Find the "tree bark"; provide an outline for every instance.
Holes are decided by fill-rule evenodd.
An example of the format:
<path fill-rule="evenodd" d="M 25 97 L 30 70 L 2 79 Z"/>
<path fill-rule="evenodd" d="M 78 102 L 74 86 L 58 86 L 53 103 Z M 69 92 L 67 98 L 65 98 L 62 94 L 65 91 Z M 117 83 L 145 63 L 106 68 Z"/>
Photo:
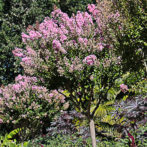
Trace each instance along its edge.
<path fill-rule="evenodd" d="M 96 140 L 95 129 L 94 120 L 92 119 L 90 119 L 90 125 L 89 123 L 90 127 L 90 131 L 92 142 L 92 147 L 96 147 Z"/>

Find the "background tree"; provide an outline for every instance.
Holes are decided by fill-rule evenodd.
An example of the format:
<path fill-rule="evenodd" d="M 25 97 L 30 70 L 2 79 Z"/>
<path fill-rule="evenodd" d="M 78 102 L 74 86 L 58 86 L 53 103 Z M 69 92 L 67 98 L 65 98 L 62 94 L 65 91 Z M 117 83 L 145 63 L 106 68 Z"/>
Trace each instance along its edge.
<path fill-rule="evenodd" d="M 116 8 L 118 9 L 122 16 L 123 17 L 124 31 L 121 35 L 117 36 L 118 42 L 119 43 L 118 50 L 122 55 L 122 58 L 124 66 L 124 70 L 127 70 L 128 68 L 132 71 L 137 71 L 142 68 L 145 68 L 146 73 L 147 71 L 147 67 L 146 63 L 147 55 L 147 49 L 146 51 L 147 44 L 146 40 L 147 36 L 146 34 L 147 22 L 147 17 L 146 13 L 147 13 L 146 1 L 142 0 L 128 0 L 130 1 L 124 0 L 117 0 L 119 1 L 114 1 L 115 3 Z"/>

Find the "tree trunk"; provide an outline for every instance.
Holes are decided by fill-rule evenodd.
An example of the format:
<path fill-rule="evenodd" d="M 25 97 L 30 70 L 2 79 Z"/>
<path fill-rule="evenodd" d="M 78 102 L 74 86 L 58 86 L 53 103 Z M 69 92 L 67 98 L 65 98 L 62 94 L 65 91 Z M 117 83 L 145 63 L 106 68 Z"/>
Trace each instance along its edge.
<path fill-rule="evenodd" d="M 94 120 L 92 119 L 90 119 L 90 125 L 89 123 L 90 127 L 90 131 L 92 142 L 92 147 L 96 147 L 96 140 L 95 129 Z"/>

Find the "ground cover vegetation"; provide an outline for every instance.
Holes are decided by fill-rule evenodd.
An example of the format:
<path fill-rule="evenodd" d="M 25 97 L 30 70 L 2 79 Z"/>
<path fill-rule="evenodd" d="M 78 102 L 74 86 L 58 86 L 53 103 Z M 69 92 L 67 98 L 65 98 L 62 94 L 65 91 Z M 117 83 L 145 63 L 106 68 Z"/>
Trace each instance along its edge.
<path fill-rule="evenodd" d="M 56 146 L 90 146 L 94 147 L 109 146 L 139 147 L 146 146 L 147 129 L 146 124 L 147 86 L 146 75 L 147 71 L 146 60 L 146 2 L 139 0 L 122 0 L 118 1 L 105 0 L 99 1 L 95 4 L 88 4 L 86 9 L 84 0 L 77 3 L 69 1 L 58 1 L 49 15 L 42 20 L 30 19 L 32 23 L 21 31 L 21 40 L 22 47 L 19 43 L 12 51 L 14 62 L 20 64 L 13 82 L 0 87 L 0 110 L 1 146 L 12 144 L 16 146 L 47 146 L 51 147 Z M 23 70 L 23 74 L 17 75 L 21 71 L 20 66 Z M 73 10 L 72 5 L 77 5 Z M 69 9 L 65 9 L 69 5 Z"/>

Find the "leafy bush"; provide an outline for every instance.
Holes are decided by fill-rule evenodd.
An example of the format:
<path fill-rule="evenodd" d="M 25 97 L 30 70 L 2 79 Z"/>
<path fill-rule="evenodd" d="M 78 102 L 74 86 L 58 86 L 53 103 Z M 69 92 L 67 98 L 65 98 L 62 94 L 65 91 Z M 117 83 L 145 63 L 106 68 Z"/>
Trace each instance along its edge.
<path fill-rule="evenodd" d="M 118 50 L 122 55 L 122 63 L 124 66 L 124 70 L 126 71 L 129 69 L 128 68 L 132 71 L 137 71 L 141 68 L 144 68 L 147 74 L 147 67 L 146 63 L 147 53 L 146 47 L 147 45 L 146 36 L 147 38 L 146 33 L 147 24 L 146 22 L 147 18 L 146 11 L 146 1 L 144 0 L 117 0 L 119 1 L 114 0 L 117 7 L 117 8 L 122 15 L 123 16 L 123 20 L 122 21 L 124 25 L 124 29 L 123 33 L 119 36 L 118 37 L 119 47 L 118 45 Z"/>
<path fill-rule="evenodd" d="M 36 134 L 37 136 L 37 132 L 42 132 L 42 129 L 45 128 L 50 125 L 50 123 L 54 117 L 59 111 L 61 107 L 60 107 L 64 102 L 64 96 L 60 94 L 55 90 L 49 92 L 45 87 L 36 85 L 37 79 L 34 77 L 30 77 L 24 76 L 18 75 L 15 80 L 15 84 L 10 84 L 6 87 L 0 88 L 0 95 L 1 97 L 0 102 L 1 110 L 1 114 L 0 116 L 3 121 L 1 125 L 6 127 L 5 128 L 5 129 L 12 130 L 16 128 L 23 128 L 20 132 L 19 137 L 24 140 L 31 137 L 35 137 Z"/>

